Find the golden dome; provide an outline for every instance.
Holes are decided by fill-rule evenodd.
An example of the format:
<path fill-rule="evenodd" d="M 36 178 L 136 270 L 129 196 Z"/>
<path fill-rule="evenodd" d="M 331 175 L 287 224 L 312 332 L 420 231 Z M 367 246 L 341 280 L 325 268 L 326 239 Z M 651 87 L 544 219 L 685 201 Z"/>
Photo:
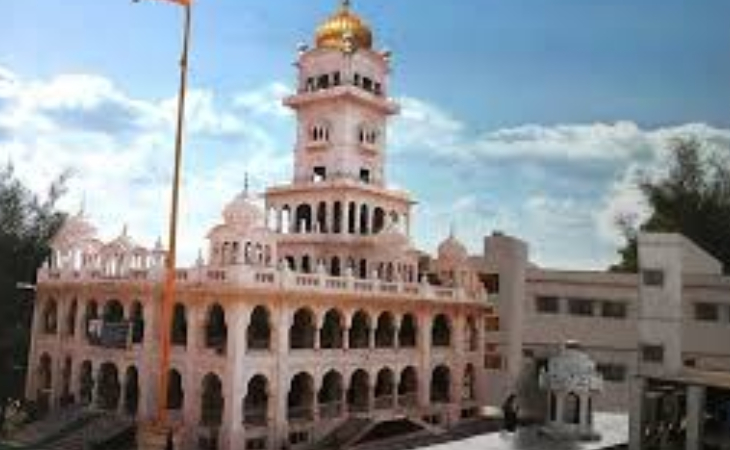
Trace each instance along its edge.
<path fill-rule="evenodd" d="M 342 50 L 347 50 L 349 40 L 353 49 L 362 48 L 370 49 L 372 47 L 373 37 L 372 32 L 368 25 L 355 14 L 350 11 L 350 0 L 344 0 L 341 5 L 339 11 L 327 19 L 323 24 L 319 26 L 316 32 L 316 42 L 317 48 L 328 48 Z"/>

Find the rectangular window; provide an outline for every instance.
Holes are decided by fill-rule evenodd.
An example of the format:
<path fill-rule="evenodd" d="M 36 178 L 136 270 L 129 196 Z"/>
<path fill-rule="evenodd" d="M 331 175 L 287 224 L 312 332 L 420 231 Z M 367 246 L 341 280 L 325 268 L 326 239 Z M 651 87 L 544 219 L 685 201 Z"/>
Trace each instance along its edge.
<path fill-rule="evenodd" d="M 558 314 L 560 311 L 560 302 L 558 297 L 550 296 L 537 296 L 536 299 L 536 309 L 538 313 L 547 314 Z"/>
<path fill-rule="evenodd" d="M 367 169 L 361 169 L 360 172 L 360 180 L 365 183 L 369 183 L 370 181 L 370 171 Z"/>
<path fill-rule="evenodd" d="M 329 86 L 329 76 L 327 75 L 320 75 L 317 81 L 317 85 L 318 89 L 327 89 Z"/>
<path fill-rule="evenodd" d="M 602 304 L 602 316 L 608 318 L 614 318 L 619 319 L 627 317 L 627 307 L 626 303 L 617 301 L 603 301 Z"/>
<path fill-rule="evenodd" d="M 593 301 L 584 299 L 568 299 L 568 310 L 571 315 L 580 316 L 593 316 Z"/>
<path fill-rule="evenodd" d="M 646 362 L 656 363 L 660 363 L 664 361 L 664 347 L 661 345 L 653 345 L 643 344 L 641 350 L 642 360 Z"/>
<path fill-rule="evenodd" d="M 600 363 L 597 365 L 597 369 L 603 376 L 604 380 L 611 382 L 622 382 L 626 381 L 627 375 L 627 369 L 625 365 L 613 363 Z"/>
<path fill-rule="evenodd" d="M 719 305 L 711 303 L 696 303 L 694 306 L 695 319 L 698 321 L 702 321 L 715 322 L 719 320 Z"/>
<path fill-rule="evenodd" d="M 326 180 L 327 170 L 326 172 L 326 167 L 315 167 L 314 169 L 314 173 L 313 180 L 315 183 L 322 182 Z"/>
<path fill-rule="evenodd" d="M 659 269 L 646 269 L 642 271 L 642 281 L 645 286 L 660 287 L 664 287 L 664 272 Z"/>
<path fill-rule="evenodd" d="M 340 72 L 334 72 L 332 75 L 332 81 L 334 86 L 339 86 L 341 83 L 341 77 Z"/>

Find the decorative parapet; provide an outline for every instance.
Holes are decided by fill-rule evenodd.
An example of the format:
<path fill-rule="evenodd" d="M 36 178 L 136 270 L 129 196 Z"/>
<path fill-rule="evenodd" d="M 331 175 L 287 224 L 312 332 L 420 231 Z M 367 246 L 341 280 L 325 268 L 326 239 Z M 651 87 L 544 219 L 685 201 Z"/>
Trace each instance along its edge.
<path fill-rule="evenodd" d="M 176 282 L 180 287 L 205 285 L 238 288 L 267 289 L 277 289 L 293 291 L 312 291 L 327 293 L 409 298 L 434 301 L 447 301 L 453 303 L 488 303 L 487 295 L 471 296 L 461 288 L 453 289 L 430 285 L 425 280 L 419 283 L 388 282 L 377 280 L 355 278 L 349 273 L 341 277 L 334 277 L 323 273 L 305 274 L 293 272 L 286 268 L 258 268 L 243 265 L 224 268 L 214 268 L 202 266 L 176 270 Z M 45 267 L 38 271 L 38 284 L 69 283 L 120 282 L 163 282 L 164 271 L 160 268 L 145 270 L 130 270 L 110 276 L 99 270 L 60 270 Z"/>

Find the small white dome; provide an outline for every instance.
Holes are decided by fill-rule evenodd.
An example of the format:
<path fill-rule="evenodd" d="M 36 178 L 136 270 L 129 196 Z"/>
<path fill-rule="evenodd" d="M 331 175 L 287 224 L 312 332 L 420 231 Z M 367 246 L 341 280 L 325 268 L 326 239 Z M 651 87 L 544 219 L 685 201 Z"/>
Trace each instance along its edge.
<path fill-rule="evenodd" d="M 67 217 L 62 226 L 52 240 L 52 246 L 57 247 L 68 247 L 97 239 L 96 238 L 97 229 L 91 223 L 86 220 L 82 211 L 75 215 Z"/>
<path fill-rule="evenodd" d="M 439 260 L 447 263 L 458 264 L 465 262 L 468 258 L 468 253 L 464 245 L 459 240 L 454 237 L 452 233 L 449 237 L 440 244 L 438 248 L 438 258 Z"/>
<path fill-rule="evenodd" d="M 254 203 L 253 199 L 246 190 L 238 195 L 224 208 L 223 215 L 226 224 L 246 228 L 251 228 L 263 224 L 264 213 L 259 206 Z"/>

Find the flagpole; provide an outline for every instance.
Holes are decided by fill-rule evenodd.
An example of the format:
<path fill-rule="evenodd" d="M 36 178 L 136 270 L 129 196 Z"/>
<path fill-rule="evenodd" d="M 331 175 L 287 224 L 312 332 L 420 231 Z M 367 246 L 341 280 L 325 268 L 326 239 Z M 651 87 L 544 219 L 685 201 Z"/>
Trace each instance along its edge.
<path fill-rule="evenodd" d="M 168 252 L 166 260 L 165 281 L 162 298 L 162 312 L 160 332 L 160 348 L 159 389 L 157 399 L 157 420 L 163 426 L 167 424 L 167 395 L 168 391 L 171 344 L 171 331 L 173 307 L 175 292 L 177 234 L 179 195 L 183 147 L 185 112 L 185 102 L 187 86 L 189 48 L 191 29 L 191 3 L 184 3 L 183 43 L 180 64 L 180 79 L 178 99 L 173 180 L 172 187 L 168 242 Z"/>

